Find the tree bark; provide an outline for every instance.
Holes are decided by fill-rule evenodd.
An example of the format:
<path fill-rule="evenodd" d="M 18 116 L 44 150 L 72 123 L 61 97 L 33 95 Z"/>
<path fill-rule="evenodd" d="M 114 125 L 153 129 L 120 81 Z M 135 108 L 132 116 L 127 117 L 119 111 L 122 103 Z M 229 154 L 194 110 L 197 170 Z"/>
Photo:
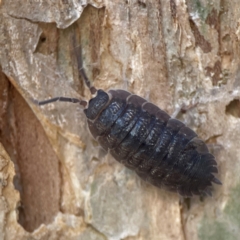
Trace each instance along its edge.
<path fill-rule="evenodd" d="M 159 1 L 153 0 L 114 1 L 88 0 L 43 1 L 39 0 L 17 1 L 2 0 L 0 4 L 0 63 L 1 67 L 0 82 L 0 239 L 51 239 L 112 240 L 177 239 L 181 240 L 214 239 L 238 239 L 240 228 L 239 205 L 240 191 L 240 99 L 240 54 L 239 50 L 240 32 L 240 10 L 238 1 L 178 0 Z M 78 104 L 64 103 L 56 103 L 40 107 L 35 104 L 33 99 L 42 100 L 52 97 L 63 96 L 90 99 L 91 95 L 79 76 L 73 37 L 81 45 L 84 65 L 87 74 L 93 85 L 99 89 L 121 88 L 144 97 L 183 122 L 197 132 L 199 136 L 207 142 L 218 163 L 222 186 L 214 186 L 213 198 L 197 197 L 182 199 L 177 194 L 158 189 L 142 181 L 132 172 L 115 161 L 109 154 L 105 154 L 89 134 L 85 117 Z"/>

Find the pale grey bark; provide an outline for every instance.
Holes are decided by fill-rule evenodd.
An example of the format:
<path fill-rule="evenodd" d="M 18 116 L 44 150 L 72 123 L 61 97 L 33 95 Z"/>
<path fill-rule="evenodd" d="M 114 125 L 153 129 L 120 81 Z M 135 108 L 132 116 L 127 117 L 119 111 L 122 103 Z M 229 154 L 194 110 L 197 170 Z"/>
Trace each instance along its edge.
<path fill-rule="evenodd" d="M 240 184 L 239 176 L 240 168 L 240 87 L 239 70 L 240 10 L 238 1 L 203 0 L 131 1 L 110 1 L 42 0 L 15 1 L 5 0 L 0 3 L 0 62 L 2 70 L 0 79 L 0 239 L 107 239 L 111 240 L 176 239 L 182 240 L 213 239 L 238 239 L 240 228 L 239 210 Z M 148 99 L 169 113 L 175 115 L 198 133 L 209 145 L 219 164 L 219 177 L 224 184 L 216 187 L 212 198 L 196 198 L 181 200 L 177 194 L 158 189 L 142 181 L 131 171 L 123 167 L 110 156 L 104 154 L 89 134 L 84 114 L 78 106 L 70 103 L 57 103 L 42 107 L 36 106 L 31 99 L 43 100 L 50 97 L 65 96 L 90 98 L 89 92 L 78 76 L 77 68 L 72 38 L 75 35 L 81 44 L 85 69 L 94 86 L 106 90 L 110 88 L 123 88 Z M 188 107 L 186 113 L 178 112 L 184 106 Z"/>

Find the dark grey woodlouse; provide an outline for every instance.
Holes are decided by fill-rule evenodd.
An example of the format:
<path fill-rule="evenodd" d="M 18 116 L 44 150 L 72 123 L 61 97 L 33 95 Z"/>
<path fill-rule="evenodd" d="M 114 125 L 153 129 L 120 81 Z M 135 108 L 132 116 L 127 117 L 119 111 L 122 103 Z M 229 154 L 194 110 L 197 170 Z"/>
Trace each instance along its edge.
<path fill-rule="evenodd" d="M 105 150 L 110 152 L 113 157 L 118 161 L 136 172 L 141 178 L 155 186 L 165 188 L 171 191 L 178 192 L 181 196 L 204 195 L 211 195 L 211 183 L 222 184 L 213 174 L 218 172 L 217 168 L 217 164 L 213 155 L 209 153 L 207 146 L 197 135 L 194 131 L 187 127 L 181 121 L 171 118 L 167 113 L 145 99 L 124 90 L 119 89 L 106 92 L 100 89 L 98 90 L 93 87 L 86 75 L 82 66 L 82 59 L 81 54 L 77 57 L 78 61 L 79 71 L 86 84 L 94 96 L 89 102 L 79 99 L 60 97 L 50 99 L 45 101 L 37 102 L 38 105 L 42 105 L 57 101 L 64 101 L 78 103 L 84 107 L 84 112 L 86 116 L 90 132 L 93 136 Z M 77 51 L 81 52 L 80 47 Z"/>

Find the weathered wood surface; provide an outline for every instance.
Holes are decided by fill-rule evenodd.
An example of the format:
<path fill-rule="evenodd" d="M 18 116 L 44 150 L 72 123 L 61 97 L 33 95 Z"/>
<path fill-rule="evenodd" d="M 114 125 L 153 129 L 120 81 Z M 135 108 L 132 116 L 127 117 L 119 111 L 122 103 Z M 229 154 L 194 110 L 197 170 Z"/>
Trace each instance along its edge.
<path fill-rule="evenodd" d="M 138 240 L 149 239 L 153 240 L 166 239 L 192 240 L 215 239 L 238 239 L 240 231 L 240 178 L 240 101 L 240 53 L 239 49 L 240 37 L 240 10 L 238 1 L 202 0 L 134 1 L 81 1 L 71 0 L 59 1 L 53 0 L 49 1 L 33 0 L 24 1 L 2 0 L 0 4 L 0 62 L 1 66 L 0 89 L 0 239 L 82 239 Z M 92 139 L 87 130 L 86 122 L 83 114 L 77 105 L 66 103 L 56 103 L 41 108 L 33 104 L 32 98 L 41 100 L 57 96 L 66 96 L 90 98 L 90 94 L 78 76 L 77 67 L 72 40 L 74 34 L 82 45 L 84 64 L 89 77 L 96 87 L 106 90 L 110 88 L 123 88 L 148 99 L 169 113 L 175 115 L 193 129 L 210 145 L 219 165 L 219 177 L 224 184 L 220 187 L 216 186 L 212 198 L 195 198 L 183 200 L 176 194 L 163 191 L 144 183 L 132 172 L 123 167 L 103 152 Z M 192 106 L 186 112 L 177 114 L 182 106 Z"/>

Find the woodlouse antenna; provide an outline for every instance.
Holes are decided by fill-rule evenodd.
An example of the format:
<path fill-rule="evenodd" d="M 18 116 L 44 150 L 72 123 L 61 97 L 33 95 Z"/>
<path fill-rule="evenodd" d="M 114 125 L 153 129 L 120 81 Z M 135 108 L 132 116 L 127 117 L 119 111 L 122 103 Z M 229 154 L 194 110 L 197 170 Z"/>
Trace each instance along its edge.
<path fill-rule="evenodd" d="M 90 81 L 87 76 L 83 67 L 82 54 L 81 44 L 77 45 L 76 42 L 76 36 L 74 33 L 73 38 L 73 44 L 75 55 L 77 60 L 78 70 L 81 77 L 89 89 L 92 95 L 96 93 L 97 91 L 97 89 L 93 86 L 92 86 Z M 84 108 L 87 106 L 88 102 L 84 100 L 73 98 L 68 97 L 64 97 L 60 96 L 62 97 L 57 97 L 46 100 L 40 101 L 33 99 L 33 102 L 39 106 L 55 102 L 59 101 L 60 102 L 65 102 L 78 103 L 84 107 Z"/>
<path fill-rule="evenodd" d="M 97 89 L 93 86 L 92 85 L 90 81 L 87 76 L 83 67 L 82 55 L 82 51 L 81 44 L 77 45 L 76 42 L 76 36 L 74 33 L 73 40 L 73 45 L 75 52 L 78 65 L 78 70 L 81 77 L 89 89 L 92 95 L 96 93 L 97 91 Z"/>
<path fill-rule="evenodd" d="M 34 104 L 35 103 L 40 106 L 41 105 L 43 105 L 55 102 L 57 101 L 64 102 L 78 103 L 84 107 L 88 106 L 87 105 L 87 101 L 82 100 L 74 98 L 64 97 L 54 97 L 56 98 L 47 99 L 49 100 L 40 101 L 34 100 Z"/>

